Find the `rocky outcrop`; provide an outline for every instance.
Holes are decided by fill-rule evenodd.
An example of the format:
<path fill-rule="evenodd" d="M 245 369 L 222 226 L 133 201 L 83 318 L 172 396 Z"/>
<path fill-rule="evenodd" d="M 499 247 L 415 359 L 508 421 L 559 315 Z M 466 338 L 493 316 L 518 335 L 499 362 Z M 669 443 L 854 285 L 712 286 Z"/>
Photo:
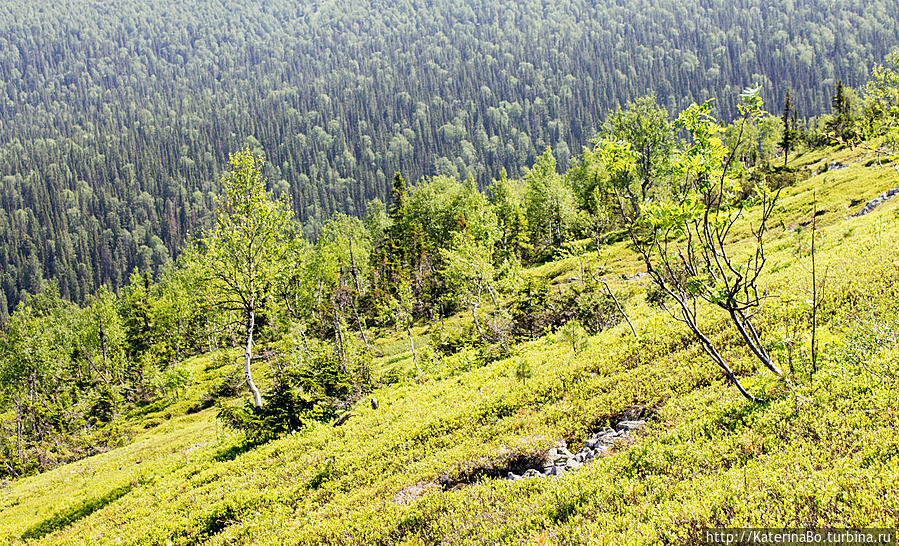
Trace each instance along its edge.
<path fill-rule="evenodd" d="M 614 427 L 605 427 L 593 434 L 575 454 L 571 452 L 564 441 L 557 442 L 555 446 L 547 452 L 542 468 L 530 468 L 519 474 L 510 471 L 506 477 L 510 480 L 556 476 L 578 469 L 583 465 L 610 452 L 615 445 L 632 436 L 634 432 L 645 426 L 646 421 L 639 418 L 643 411 L 643 407 L 626 413 L 623 419 L 617 422 Z"/>
<path fill-rule="evenodd" d="M 899 188 L 894 188 L 884 192 L 875 198 L 867 202 L 860 211 L 852 215 L 852 217 L 859 217 L 867 214 L 874 210 L 876 207 L 890 199 L 899 193 Z"/>

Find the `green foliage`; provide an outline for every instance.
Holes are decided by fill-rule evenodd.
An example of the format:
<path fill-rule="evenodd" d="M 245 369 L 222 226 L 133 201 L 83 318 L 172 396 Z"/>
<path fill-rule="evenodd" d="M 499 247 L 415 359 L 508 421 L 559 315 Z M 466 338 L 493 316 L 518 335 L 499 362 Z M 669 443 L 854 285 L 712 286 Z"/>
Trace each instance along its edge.
<path fill-rule="evenodd" d="M 551 148 L 547 148 L 525 176 L 527 206 L 526 211 L 527 225 L 530 232 L 530 240 L 534 246 L 535 261 L 548 261 L 557 248 L 568 239 L 577 219 L 575 196 L 570 187 L 556 169 L 557 164 Z"/>
<path fill-rule="evenodd" d="M 895 165 L 899 163 L 899 50 L 894 50 L 885 60 L 884 64 L 876 63 L 871 72 L 871 78 L 866 86 L 864 95 L 865 113 L 869 138 L 883 137 L 886 159 Z"/>
<path fill-rule="evenodd" d="M 567 290 L 553 292 L 545 279 L 530 277 L 520 291 L 516 292 L 510 306 L 513 335 L 520 339 L 536 338 L 565 325 L 570 321 L 577 321 L 580 328 L 585 328 L 589 333 L 596 334 L 617 324 L 621 319 L 613 300 L 599 283 L 574 286 Z"/>
<path fill-rule="evenodd" d="M 182 366 L 175 365 L 159 372 L 153 380 L 154 387 L 167 399 L 174 402 L 180 399 L 184 396 L 187 387 L 190 383 L 191 379 L 189 370 Z"/>
<path fill-rule="evenodd" d="M 501 232 L 499 241 L 500 248 L 505 257 L 526 260 L 530 259 L 533 249 L 526 211 L 526 187 L 522 181 L 510 179 L 503 169 L 499 179 L 493 181 L 489 189 L 490 201 L 494 209 Z"/>
<path fill-rule="evenodd" d="M 470 309 L 477 328 L 481 329 L 478 317 L 478 310 L 485 295 L 489 296 L 495 306 L 498 305 L 495 285 L 497 272 L 493 264 L 493 257 L 497 234 L 494 224 L 492 232 L 477 238 L 473 232 L 466 231 L 454 235 L 451 249 L 441 250 L 441 258 L 445 265 L 442 272 L 450 291 L 443 297 L 450 298 L 454 297 L 463 302 L 465 308 Z"/>
<path fill-rule="evenodd" d="M 838 80 L 831 100 L 832 114 L 826 125 L 830 135 L 836 141 L 852 144 L 857 140 L 858 134 L 855 125 L 857 121 L 856 111 L 858 99 L 848 88 L 844 86 L 842 80 Z"/>
<path fill-rule="evenodd" d="M 771 273 L 766 252 L 776 249 L 780 291 L 797 286 L 793 245 L 769 225 L 782 189 L 790 200 L 781 224 L 804 222 L 809 188 L 801 169 L 758 166 L 779 126 L 763 110 L 758 88 L 742 94 L 737 121 L 727 126 L 715 118 L 711 101 L 689 107 L 671 125 L 665 108 L 644 97 L 611 114 L 598 140 L 562 174 L 549 147 L 522 179 L 499 177 L 488 199 L 470 179 L 435 176 L 409 188 L 397 173 L 389 209 L 375 202 L 365 221 L 339 213 L 317 226 L 315 243 L 302 241 L 280 179 L 269 190 L 256 138 L 232 158 L 213 226 L 155 281 L 137 272 L 119 298 L 104 288 L 78 308 L 51 287 L 21 301 L 0 338 L 0 389 L 6 421 L 0 424 L 0 473 L 13 478 L 111 447 L 132 429 L 156 439 L 185 423 L 206 423 L 204 442 L 179 444 L 178 466 L 158 489 L 108 501 L 109 510 L 93 515 L 106 496 L 60 512 L 34 527 L 35 538 L 49 528 L 65 541 L 111 511 L 110 533 L 137 542 L 243 541 L 260 526 L 281 530 L 294 513 L 310 514 L 316 525 L 296 525 L 297 540 L 371 542 L 439 536 L 463 542 L 481 534 L 455 525 L 472 515 L 465 503 L 519 515 L 517 521 L 484 527 L 492 539 L 522 541 L 539 529 L 555 529 L 562 540 L 582 538 L 576 525 L 622 503 L 648 513 L 637 488 L 675 505 L 682 499 L 657 487 L 659 478 L 688 496 L 698 481 L 724 496 L 693 523 L 705 525 L 733 500 L 717 480 L 732 467 L 748 467 L 782 445 L 787 459 L 831 428 L 846 399 L 888 412 L 896 375 L 890 366 L 897 335 L 883 308 L 870 320 L 836 321 L 845 307 L 857 312 L 864 293 L 851 279 L 894 284 L 893 257 L 883 245 L 885 208 L 877 237 L 883 271 L 841 275 L 838 294 L 821 305 L 822 374 L 808 372 L 807 306 L 785 304 L 774 313 L 760 308 Z M 495 476 L 506 461 L 538 460 L 555 438 L 578 442 L 635 403 L 679 408 L 664 426 L 633 436 L 634 445 L 566 481 L 525 486 L 504 483 L 468 484 L 471 478 Z M 656 287 L 645 296 L 686 324 L 689 332 L 660 320 L 657 308 L 626 301 L 647 324 L 645 339 L 621 335 L 618 303 L 591 272 L 590 235 L 595 237 L 597 260 L 610 258 L 616 273 L 631 274 L 641 259 Z M 204 409 L 233 394 L 236 380 L 224 371 L 226 360 L 190 356 L 222 345 L 244 345 L 244 381 L 268 365 L 263 396 L 243 406 L 220 405 L 217 418 L 244 435 L 224 439 Z M 852 191 L 877 193 L 888 180 L 871 164 L 813 182 L 829 189 L 828 212 L 844 207 L 851 177 L 863 180 Z M 736 402 L 696 355 L 701 347 L 749 399 L 742 382 L 769 399 L 764 405 Z M 132 524 L 147 504 L 165 514 L 167 521 L 136 532 Z M 394 134 L 390 152 L 400 162 L 411 160 L 413 134 Z M 652 538 L 690 541 L 650 513 Z M 789 364 L 791 374 L 779 381 L 755 374 L 754 359 L 780 375 L 772 358 Z M 384 384 L 377 393 L 382 404 L 357 404 L 371 389 L 374 357 Z M 449 494 L 436 490 L 408 507 L 405 502 L 438 482 L 469 488 Z M 520 262 L 566 257 L 520 278 Z M 465 131 L 454 123 L 440 128 L 441 138 L 465 140 Z M 358 419 L 337 430 L 326 423 L 350 412 Z M 630 238 L 630 246 L 604 243 L 615 230 Z M 682 415 L 694 415 L 686 438 L 676 431 Z M 731 449 L 732 434 L 752 435 L 748 446 Z M 792 423 L 794 437 L 784 438 L 772 423 Z M 636 282 L 622 292 L 634 301 L 644 288 Z M 0 496 L 0 507 L 17 507 L 19 496 Z M 885 138 L 891 113 L 876 113 Z M 861 414 L 852 414 L 861 425 L 886 435 Z M 440 170 L 465 172 L 460 164 L 440 161 Z M 246 478 L 259 495 L 232 488 Z M 885 464 L 870 452 L 853 462 Z M 811 151 L 810 165 L 834 152 Z M 596 533 L 610 529 L 607 519 L 590 528 Z M 261 355 L 254 354 L 255 342 L 271 343 Z M 885 90 L 893 79 L 879 67 Z M 211 442 L 219 448 L 214 455 L 201 449 Z M 812 420 L 797 416 L 810 404 Z M 431 345 L 419 342 L 430 326 Z M 618 478 L 624 485 L 597 491 Z M 210 510 L 195 512 L 198 497 Z M 838 237 L 853 241 L 852 228 Z"/>
<path fill-rule="evenodd" d="M 245 312 L 250 310 L 263 311 L 267 302 L 286 280 L 289 264 L 285 259 L 294 243 L 296 235 L 292 221 L 293 215 L 290 203 L 286 198 L 273 198 L 267 189 L 262 171 L 263 159 L 246 150 L 232 156 L 229 171 L 222 177 L 223 193 L 216 205 L 218 213 L 213 227 L 204 234 L 198 263 L 192 265 L 203 270 L 206 283 L 205 288 L 213 305 L 224 309 Z"/>
<path fill-rule="evenodd" d="M 631 161 L 633 168 L 623 166 L 619 160 L 607 161 L 610 173 L 619 172 L 622 179 L 613 180 L 617 190 L 630 198 L 646 201 L 651 194 L 657 192 L 670 171 L 674 144 L 674 138 L 667 110 L 657 104 L 654 97 L 641 97 L 627 104 L 624 109 L 620 108 L 607 119 L 602 131 L 602 139 L 617 143 L 627 143 L 634 155 Z"/>
<path fill-rule="evenodd" d="M 802 372 L 808 353 L 805 252 L 796 254 L 797 233 L 771 229 L 766 240 L 771 266 L 763 276 L 778 304 L 763 307 L 754 318 L 768 339 L 790 338 L 799 373 L 783 382 L 754 371 L 753 358 L 724 317 L 709 312 L 702 325 L 752 392 L 763 393 L 769 401 L 755 405 L 740 398 L 708 364 L 687 330 L 641 302 L 646 280 L 618 280 L 639 267 L 631 251 L 619 243 L 603 249 L 610 282 L 642 330 L 638 341 L 619 326 L 600 331 L 576 357 L 568 341 L 543 337 L 514 345 L 514 356 L 485 362 L 471 346 L 421 367 L 426 371 L 371 391 L 377 410 L 364 398 L 350 410 L 355 416 L 337 428 L 310 420 L 300 431 L 254 447 L 216 425 L 213 410 L 182 415 L 187 403 L 166 406 L 133 422 L 141 430 L 133 443 L 52 472 L 9 483 L 0 496 L 0 539 L 16 542 L 23 531 L 80 502 L 86 491 L 111 491 L 146 473 L 158 478 L 42 537 L 39 543 L 68 544 L 117 541 L 134 544 L 279 542 L 368 544 L 406 542 L 510 543 L 697 543 L 706 527 L 783 526 L 795 522 L 812 527 L 878 527 L 892 524 L 899 445 L 894 429 L 896 330 L 894 301 L 897 297 L 895 206 L 889 202 L 864 217 L 847 220 L 838 212 L 853 197 L 878 194 L 893 183 L 888 170 L 854 161 L 861 151 L 813 151 L 806 160 L 835 159 L 851 166 L 785 187 L 781 197 L 783 223 L 789 226 L 807 220 L 812 189 L 820 200 L 818 263 L 829 266 L 827 295 L 820 308 L 821 370 L 812 377 Z M 614 424 L 633 403 L 647 406 L 647 425 L 604 456 L 558 479 L 496 480 L 522 460 L 535 467 L 558 439 L 576 447 L 603 425 Z M 228 362 L 203 355 L 185 360 L 197 383 L 188 389 L 192 399 L 221 382 Z M 256 364 L 262 369 L 296 369 L 307 356 L 299 328 L 283 343 L 269 348 L 277 358 Z M 403 332 L 372 330 L 373 345 L 385 351 L 373 365 L 388 367 L 406 344 Z M 569 279 L 577 266 L 569 259 L 525 272 Z M 545 286 L 548 300 L 573 292 L 590 293 L 590 287 L 577 283 Z M 728 250 L 752 246 L 748 230 L 738 229 L 728 243 Z M 348 366 L 354 363 L 364 344 L 348 339 Z M 464 316 L 445 318 L 447 328 L 459 327 Z M 322 349 L 336 362 L 334 345 Z M 319 346 L 310 334 L 310 355 Z"/>
<path fill-rule="evenodd" d="M 792 151 L 798 138 L 797 123 L 797 117 L 794 109 L 790 92 L 788 91 L 785 96 L 782 120 L 782 134 L 780 142 L 784 157 L 784 167 L 787 167 L 788 158 L 790 151 Z"/>
<path fill-rule="evenodd" d="M 515 368 L 515 378 L 519 381 L 523 383 L 527 381 L 527 379 L 531 378 L 533 374 L 532 369 L 529 363 L 525 360 L 520 360 L 517 364 Z"/>
<path fill-rule="evenodd" d="M 296 362 L 299 351 L 295 351 L 282 361 L 272 378 L 272 385 L 263 395 L 263 405 L 258 407 L 248 401 L 244 407 L 219 406 L 218 418 L 228 427 L 244 432 L 249 441 L 255 443 L 271 440 L 284 434 L 300 431 L 316 422 L 332 420 L 350 395 L 359 387 L 359 376 L 351 374 L 335 355 L 334 349 L 325 344 L 316 344 Z"/>
<path fill-rule="evenodd" d="M 244 375 L 256 406 L 261 404 L 259 392 L 253 381 L 250 367 L 255 329 L 272 320 L 266 315 L 277 312 L 276 297 L 285 293 L 290 280 L 291 264 L 287 258 L 296 255 L 297 235 L 290 203 L 286 197 L 274 198 L 267 189 L 262 171 L 263 160 L 248 149 L 231 157 L 230 170 L 222 176 L 223 193 L 216 206 L 217 213 L 214 226 L 206 231 L 193 265 L 203 278 L 202 290 L 209 305 L 226 313 L 236 313 L 243 324 L 243 336 L 245 340 L 245 354 Z"/>
<path fill-rule="evenodd" d="M 573 352 L 577 355 L 584 351 L 587 345 L 588 339 L 588 335 L 586 331 L 579 321 L 575 320 L 571 320 L 561 327 L 557 333 L 557 337 L 565 343 L 571 346 Z"/>
<path fill-rule="evenodd" d="M 496 215 L 488 205 L 487 199 L 477 188 L 471 179 L 461 182 L 451 178 L 439 176 L 424 181 L 414 187 L 408 198 L 406 209 L 408 221 L 419 227 L 426 242 L 426 251 L 433 253 L 454 248 L 454 234 L 465 232 L 475 239 L 493 242 L 496 236 L 497 226 Z"/>

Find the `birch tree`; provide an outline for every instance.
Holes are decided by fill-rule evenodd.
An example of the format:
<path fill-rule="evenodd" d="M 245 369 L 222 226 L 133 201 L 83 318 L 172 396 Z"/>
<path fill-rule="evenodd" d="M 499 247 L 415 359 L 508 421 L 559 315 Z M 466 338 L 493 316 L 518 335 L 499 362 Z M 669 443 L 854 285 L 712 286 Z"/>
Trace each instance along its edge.
<path fill-rule="evenodd" d="M 260 393 L 253 380 L 251 370 L 255 331 L 259 315 L 266 310 L 278 292 L 280 284 L 285 282 L 290 265 L 287 259 L 296 240 L 292 209 L 286 197 L 276 198 L 267 190 L 262 172 L 263 159 L 246 150 L 230 156 L 230 169 L 222 177 L 223 192 L 216 204 L 215 224 L 205 233 L 201 242 L 203 249 L 200 267 L 206 273 L 208 298 L 215 307 L 240 314 L 245 343 L 244 358 L 244 376 L 256 407 L 262 406 Z"/>

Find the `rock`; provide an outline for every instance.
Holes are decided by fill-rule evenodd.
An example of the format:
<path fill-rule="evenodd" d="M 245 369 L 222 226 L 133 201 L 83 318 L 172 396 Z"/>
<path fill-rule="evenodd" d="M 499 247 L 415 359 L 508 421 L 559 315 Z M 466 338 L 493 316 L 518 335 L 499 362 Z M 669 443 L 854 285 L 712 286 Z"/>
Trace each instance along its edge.
<path fill-rule="evenodd" d="M 539 471 L 535 469 L 527 469 L 522 476 L 522 478 L 528 478 L 543 477 L 543 474 Z"/>
<path fill-rule="evenodd" d="M 631 431 L 636 430 L 644 426 L 646 422 L 644 420 L 636 421 L 630 421 L 624 420 L 617 423 L 616 428 L 620 431 Z"/>
<path fill-rule="evenodd" d="M 512 472 L 509 472 L 507 476 L 507 479 L 512 480 L 518 480 L 522 478 L 522 476 L 520 476 Z"/>
<path fill-rule="evenodd" d="M 594 450 L 607 447 L 612 445 L 621 437 L 617 434 L 609 434 L 600 437 L 594 440 L 588 441 L 587 446 Z"/>
<path fill-rule="evenodd" d="M 875 198 L 867 202 L 860 211 L 852 215 L 852 217 L 858 217 L 870 213 L 875 208 L 884 202 L 890 199 L 898 193 L 899 193 L 899 188 L 893 188 L 881 194 Z"/>
<path fill-rule="evenodd" d="M 565 468 L 568 470 L 576 470 L 580 468 L 582 463 L 574 459 L 571 459 L 566 463 Z"/>

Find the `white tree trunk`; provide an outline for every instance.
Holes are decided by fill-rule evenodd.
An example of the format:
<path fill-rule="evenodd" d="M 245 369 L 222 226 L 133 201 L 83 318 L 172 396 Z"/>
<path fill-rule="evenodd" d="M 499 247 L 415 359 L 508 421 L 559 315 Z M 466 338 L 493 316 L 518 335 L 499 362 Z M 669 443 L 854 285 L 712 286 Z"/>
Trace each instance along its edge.
<path fill-rule="evenodd" d="M 252 379 L 251 369 L 251 365 L 253 341 L 253 336 L 255 321 L 255 312 L 251 310 L 248 314 L 246 337 L 246 345 L 244 357 L 244 367 L 245 379 L 252 394 L 254 403 L 256 407 L 261 407 L 262 403 L 260 394 Z"/>

